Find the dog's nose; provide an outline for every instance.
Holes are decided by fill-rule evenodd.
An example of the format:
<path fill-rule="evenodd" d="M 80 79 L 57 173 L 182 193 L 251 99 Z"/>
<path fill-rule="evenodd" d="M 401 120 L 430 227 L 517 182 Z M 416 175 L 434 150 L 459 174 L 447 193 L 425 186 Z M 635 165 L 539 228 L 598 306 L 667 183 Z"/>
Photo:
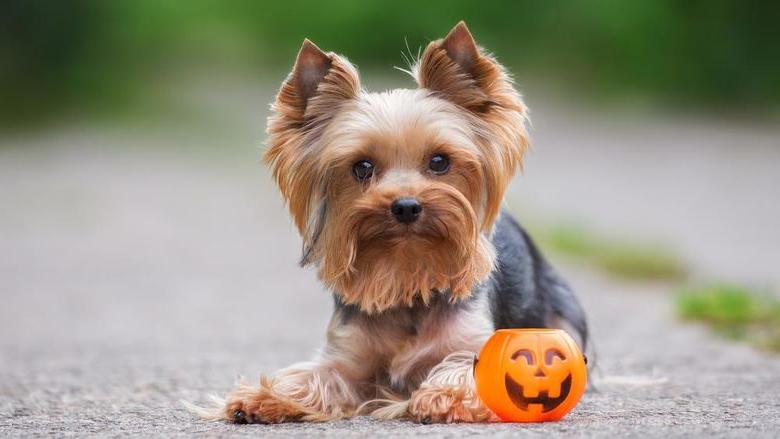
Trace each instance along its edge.
<path fill-rule="evenodd" d="M 395 200 L 390 207 L 391 212 L 398 222 L 405 224 L 413 223 L 419 216 L 422 210 L 422 207 L 416 199 L 411 197 L 403 197 Z"/>

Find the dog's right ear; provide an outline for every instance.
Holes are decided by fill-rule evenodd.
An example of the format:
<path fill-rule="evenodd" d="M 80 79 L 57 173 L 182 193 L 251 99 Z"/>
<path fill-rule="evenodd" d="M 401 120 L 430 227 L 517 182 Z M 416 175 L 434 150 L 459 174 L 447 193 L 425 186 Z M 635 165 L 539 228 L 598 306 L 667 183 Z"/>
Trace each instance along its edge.
<path fill-rule="evenodd" d="M 332 52 L 325 53 L 307 38 L 303 43 L 298 53 L 294 67 L 284 82 L 271 108 L 272 112 L 267 122 L 268 148 L 263 157 L 272 169 L 274 177 L 287 203 L 297 227 L 306 240 L 311 225 L 306 223 L 311 219 L 310 213 L 318 202 L 317 198 L 321 192 L 319 186 L 319 173 L 315 167 L 317 162 L 308 155 L 312 141 L 316 139 L 330 120 L 338 113 L 339 108 L 355 99 L 360 92 L 360 81 L 356 68 L 344 58 Z"/>
<path fill-rule="evenodd" d="M 285 129 L 291 126 L 301 128 L 316 122 L 322 122 L 325 115 L 333 115 L 338 107 L 346 101 L 356 97 L 360 89 L 360 81 L 357 71 L 347 60 L 332 52 L 326 53 L 309 40 L 305 39 L 298 53 L 293 69 L 284 82 L 272 107 L 275 114 L 269 121 L 269 134 L 274 135 L 279 128 Z M 285 122 L 281 128 L 275 122 Z"/>
<path fill-rule="evenodd" d="M 293 83 L 301 98 L 307 100 L 314 95 L 319 84 L 326 75 L 332 64 L 332 60 L 310 40 L 305 39 L 299 51 L 290 79 Z"/>

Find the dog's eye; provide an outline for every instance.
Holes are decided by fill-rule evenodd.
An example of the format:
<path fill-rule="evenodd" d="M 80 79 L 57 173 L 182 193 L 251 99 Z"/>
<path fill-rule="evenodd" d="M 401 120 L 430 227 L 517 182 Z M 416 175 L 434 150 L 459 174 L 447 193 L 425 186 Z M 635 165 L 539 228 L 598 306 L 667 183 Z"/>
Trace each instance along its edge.
<path fill-rule="evenodd" d="M 367 180 L 371 178 L 374 172 L 374 164 L 367 160 L 360 160 L 354 164 L 352 170 L 353 174 L 357 180 L 362 182 Z"/>
<path fill-rule="evenodd" d="M 448 158 L 444 155 L 438 154 L 431 157 L 428 167 L 433 173 L 438 174 L 443 174 L 447 172 L 450 164 Z"/>

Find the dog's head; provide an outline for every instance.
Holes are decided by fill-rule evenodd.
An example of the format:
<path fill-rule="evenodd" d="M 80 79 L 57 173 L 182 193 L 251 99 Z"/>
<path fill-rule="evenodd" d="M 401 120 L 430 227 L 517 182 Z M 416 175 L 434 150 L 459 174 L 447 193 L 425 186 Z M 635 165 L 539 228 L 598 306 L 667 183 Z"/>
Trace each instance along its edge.
<path fill-rule="evenodd" d="M 412 70 L 419 87 L 371 94 L 362 90 L 357 70 L 342 56 L 323 52 L 307 39 L 302 45 L 293 69 L 278 93 L 268 125 L 268 150 L 264 153 L 304 241 L 303 263 L 317 264 L 320 278 L 339 295 L 343 302 L 357 305 L 365 312 L 377 312 L 421 299 L 427 302 L 434 293 L 449 292 L 455 299 L 467 296 L 476 282 L 486 279 L 493 267 L 494 251 L 487 237 L 499 212 L 506 185 L 520 164 L 527 145 L 526 108 L 501 65 L 477 46 L 466 26 L 461 21 L 445 38 L 430 43 Z"/>

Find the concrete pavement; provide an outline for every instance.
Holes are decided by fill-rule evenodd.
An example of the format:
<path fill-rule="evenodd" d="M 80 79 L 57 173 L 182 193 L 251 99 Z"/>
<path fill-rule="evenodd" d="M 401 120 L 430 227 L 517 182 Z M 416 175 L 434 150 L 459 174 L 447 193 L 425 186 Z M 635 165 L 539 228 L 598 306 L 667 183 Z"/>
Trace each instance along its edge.
<path fill-rule="evenodd" d="M 126 148 L 127 136 L 79 131 L 53 134 L 0 150 L 0 269 L 0 436 L 67 435 L 164 435 L 405 436 L 415 434 L 436 437 L 459 435 L 625 437 L 776 437 L 780 432 L 780 359 L 713 337 L 702 327 L 679 324 L 673 317 L 668 284 L 624 284 L 569 265 L 561 268 L 579 293 L 590 316 L 597 355 L 596 387 L 563 422 L 539 425 L 419 425 L 408 422 L 379 422 L 364 418 L 333 423 L 238 426 L 200 421 L 182 408 L 180 398 L 204 404 L 206 394 L 228 392 L 237 374 L 252 376 L 307 358 L 322 341 L 331 301 L 311 273 L 296 266 L 300 244 L 265 170 L 255 165 L 256 150 L 242 149 L 221 155 L 192 153 L 184 146 L 173 147 L 161 140 L 147 140 L 144 148 Z"/>

